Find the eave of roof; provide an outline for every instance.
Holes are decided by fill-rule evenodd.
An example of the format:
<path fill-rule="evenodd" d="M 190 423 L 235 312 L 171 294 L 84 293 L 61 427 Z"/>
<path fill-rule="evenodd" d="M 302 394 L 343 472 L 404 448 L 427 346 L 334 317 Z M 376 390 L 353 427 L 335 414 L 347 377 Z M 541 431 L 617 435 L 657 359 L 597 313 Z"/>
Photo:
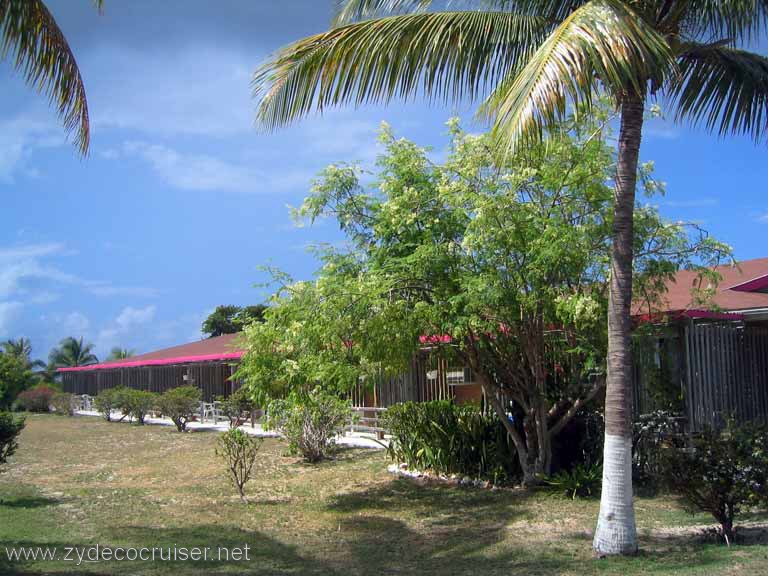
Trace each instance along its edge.
<path fill-rule="evenodd" d="M 182 356 L 169 358 L 150 360 L 130 360 L 73 367 L 67 367 L 59 368 L 56 372 L 71 372 L 101 370 L 136 367 L 185 364 L 226 360 L 238 360 L 243 356 L 244 352 L 237 352 L 189 356 Z"/>
<path fill-rule="evenodd" d="M 729 289 L 731 290 L 743 292 L 768 292 L 768 274 L 766 274 L 742 283 L 730 287 Z"/>

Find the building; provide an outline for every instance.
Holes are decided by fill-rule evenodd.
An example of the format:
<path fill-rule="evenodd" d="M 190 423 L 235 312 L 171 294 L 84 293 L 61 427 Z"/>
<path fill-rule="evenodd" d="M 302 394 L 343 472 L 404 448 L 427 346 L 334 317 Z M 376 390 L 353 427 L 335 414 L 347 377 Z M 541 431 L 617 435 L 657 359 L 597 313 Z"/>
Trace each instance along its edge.
<path fill-rule="evenodd" d="M 217 396 L 227 396 L 240 386 L 232 377 L 243 352 L 237 345 L 238 334 L 230 334 L 164 349 L 124 359 L 85 366 L 59 369 L 64 390 L 76 394 L 96 395 L 103 390 L 119 386 L 126 386 L 161 393 L 167 389 L 183 385 L 200 386 L 204 402 L 210 402 Z"/>
<path fill-rule="evenodd" d="M 638 307 L 633 312 L 637 326 L 634 355 L 633 409 L 636 414 L 662 409 L 680 410 L 685 414 L 691 430 L 698 430 L 707 425 L 720 425 L 729 417 L 768 422 L 768 257 L 716 268 L 722 279 L 716 287 L 710 287 L 713 293 L 706 306 L 697 304 L 692 292 L 700 278 L 693 272 L 681 271 L 667 285 L 667 292 L 651 314 Z M 65 391 L 94 395 L 105 389 L 120 385 L 158 392 L 185 384 L 200 386 L 205 401 L 232 393 L 240 384 L 231 378 L 243 353 L 237 344 L 238 335 L 226 335 L 116 361 L 81 367 L 60 369 Z M 375 382 L 362 384 L 352 391 L 351 398 L 355 406 L 386 407 L 398 402 L 454 398 L 460 402 L 481 401 L 482 391 L 468 368 L 451 364 L 444 359 L 431 357 L 426 350 L 415 357 L 409 370 L 403 374 L 378 378 Z"/>

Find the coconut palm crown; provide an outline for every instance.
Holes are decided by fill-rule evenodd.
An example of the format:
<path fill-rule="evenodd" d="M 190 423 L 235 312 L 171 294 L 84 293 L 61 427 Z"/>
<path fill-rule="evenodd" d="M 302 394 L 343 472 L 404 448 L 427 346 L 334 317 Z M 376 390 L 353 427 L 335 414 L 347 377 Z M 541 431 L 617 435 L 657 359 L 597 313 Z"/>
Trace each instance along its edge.
<path fill-rule="evenodd" d="M 650 97 L 660 100 L 676 121 L 686 121 L 720 135 L 743 134 L 762 140 L 768 126 L 768 59 L 743 48 L 757 41 L 768 25 L 768 3 L 764 0 L 483 0 L 456 3 L 422 0 L 344 0 L 338 3 L 332 29 L 285 46 L 254 73 L 253 92 L 258 102 L 257 120 L 264 128 L 275 129 L 311 112 L 348 104 L 354 105 L 420 97 L 442 102 L 479 101 L 478 114 L 490 123 L 501 145 L 511 149 L 539 137 L 571 108 L 589 106 L 597 93 L 608 93 L 622 117 L 617 148 L 608 327 L 608 360 L 606 386 L 606 434 L 603 490 L 594 547 L 599 555 L 634 553 L 637 548 L 631 477 L 631 321 L 634 201 L 645 107 Z"/>
<path fill-rule="evenodd" d="M 82 336 L 78 339 L 71 337 L 67 337 L 60 342 L 59 346 L 51 350 L 49 357 L 49 367 L 54 368 L 84 366 L 94 364 L 98 362 L 97 356 L 93 353 L 94 344 L 84 343 Z"/>

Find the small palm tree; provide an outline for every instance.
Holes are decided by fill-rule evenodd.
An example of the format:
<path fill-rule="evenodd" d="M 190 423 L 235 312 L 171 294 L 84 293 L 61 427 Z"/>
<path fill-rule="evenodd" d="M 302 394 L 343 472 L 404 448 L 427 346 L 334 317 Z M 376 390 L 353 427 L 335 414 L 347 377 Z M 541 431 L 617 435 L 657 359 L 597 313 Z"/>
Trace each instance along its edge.
<path fill-rule="evenodd" d="M 484 98 L 479 109 L 480 116 L 490 120 L 501 143 L 512 148 L 538 138 L 572 106 L 590 105 L 597 92 L 608 92 L 621 116 L 617 157 L 608 328 L 605 464 L 601 508 L 593 546 L 599 554 L 634 553 L 637 549 L 631 478 L 631 360 L 630 345 L 633 250 L 633 211 L 645 105 L 649 97 L 665 98 L 678 120 L 687 120 L 720 134 L 741 133 L 760 139 L 768 126 L 768 59 L 740 48 L 746 40 L 757 40 L 768 24 L 768 2 L 752 0 L 477 0 L 477 10 L 427 12 L 432 0 L 341 0 L 332 30 L 303 39 L 281 50 L 258 70 L 254 78 L 254 95 L 259 101 L 257 120 L 270 130 L 316 110 L 321 111 L 332 106 L 413 98 L 420 94 L 445 102 Z"/>
<path fill-rule="evenodd" d="M 108 359 L 110 361 L 127 359 L 135 355 L 135 350 L 127 349 L 128 348 L 113 347 L 110 352 Z"/>
<path fill-rule="evenodd" d="M 31 360 L 32 348 L 31 340 L 25 337 L 21 337 L 17 339 L 7 339 L 2 345 L 3 349 L 5 353 L 16 357 L 20 359 L 24 362 L 26 369 L 30 370 L 39 369 L 45 369 L 46 365 L 42 360 Z"/>
<path fill-rule="evenodd" d="M 85 344 L 82 337 L 78 339 L 71 337 L 67 337 L 60 342 L 59 346 L 53 349 L 49 356 L 49 367 L 55 369 L 65 367 L 85 366 L 97 363 L 98 359 L 92 352 L 94 347 L 92 343 Z"/>
<path fill-rule="evenodd" d="M 75 142 L 82 154 L 87 154 L 89 146 L 89 117 L 85 88 L 74 55 L 53 16 L 42 0 L 0 0 L 0 59 L 10 56 L 17 70 L 22 72 L 28 84 L 48 96 L 50 102 L 56 106 L 67 133 L 75 132 Z M 100 11 L 104 0 L 93 0 Z"/>

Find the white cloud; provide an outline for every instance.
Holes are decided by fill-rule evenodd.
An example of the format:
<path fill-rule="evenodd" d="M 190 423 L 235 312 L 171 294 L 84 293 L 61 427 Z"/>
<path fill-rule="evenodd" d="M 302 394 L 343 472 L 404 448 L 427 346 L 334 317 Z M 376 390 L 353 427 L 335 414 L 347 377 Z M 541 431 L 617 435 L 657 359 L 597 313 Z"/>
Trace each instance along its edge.
<path fill-rule="evenodd" d="M 142 325 L 152 321 L 155 315 L 156 309 L 155 305 L 149 305 L 142 308 L 125 307 L 114 321 L 123 330 L 128 330 L 133 327 Z"/>
<path fill-rule="evenodd" d="M 6 302 L 0 302 L 0 338 L 7 338 L 10 334 L 10 328 L 23 307 L 23 303 L 16 301 L 8 301 Z"/>
<path fill-rule="evenodd" d="M 62 332 L 79 336 L 85 335 L 89 330 L 91 325 L 90 320 L 81 312 L 73 311 L 59 318 L 57 323 Z"/>
<path fill-rule="evenodd" d="M 29 157 L 35 149 L 63 146 L 66 142 L 62 128 L 48 121 L 38 120 L 28 116 L 20 116 L 8 120 L 0 121 L 0 182 L 13 183 L 19 174 L 31 178 L 36 178 L 40 176 L 40 169 L 29 164 Z"/>
<path fill-rule="evenodd" d="M 90 294 L 98 296 L 123 296 L 152 297 L 157 296 L 158 291 L 149 287 L 117 285 L 109 281 L 86 279 L 62 270 L 48 261 L 73 254 L 63 243 L 45 243 L 0 247 L 0 302 L 11 300 L 23 300 L 37 304 L 46 304 L 58 298 L 58 294 L 48 287 L 35 290 L 27 290 L 23 285 L 26 280 L 32 279 L 45 281 L 54 285 L 66 285 L 78 287 Z"/>
<path fill-rule="evenodd" d="M 113 76 L 94 74 L 89 90 L 89 102 L 92 113 L 92 124 L 98 130 L 102 128 L 128 129 L 148 134 L 175 135 L 183 134 L 220 137 L 253 130 L 254 105 L 251 99 L 250 80 L 258 58 L 248 59 L 241 53 L 208 45 L 187 45 L 175 50 L 149 54 L 145 51 L 105 47 L 88 57 L 87 68 L 99 70 L 119 70 L 120 82 L 114 82 Z"/>
<path fill-rule="evenodd" d="M 756 217 L 756 220 L 761 223 L 768 223 L 768 212 L 764 212 L 766 213 L 761 214 Z"/>
<path fill-rule="evenodd" d="M 285 174 L 278 170 L 274 176 L 247 164 L 227 161 L 207 154 L 187 154 L 167 146 L 139 141 L 127 141 L 120 150 L 110 149 L 104 156 L 110 159 L 118 159 L 124 157 L 137 157 L 149 164 L 155 173 L 166 183 L 176 189 L 196 191 L 215 191 L 260 194 L 268 194 L 297 187 L 307 187 L 312 177 L 310 172 L 293 170 Z"/>
<path fill-rule="evenodd" d="M 148 163 L 162 180 L 175 188 L 186 190 L 205 190 L 252 193 L 263 190 L 264 174 L 248 166 L 240 165 L 203 154 L 184 154 L 166 146 L 141 142 L 127 142 L 123 148 L 125 154 L 139 157 Z"/>

